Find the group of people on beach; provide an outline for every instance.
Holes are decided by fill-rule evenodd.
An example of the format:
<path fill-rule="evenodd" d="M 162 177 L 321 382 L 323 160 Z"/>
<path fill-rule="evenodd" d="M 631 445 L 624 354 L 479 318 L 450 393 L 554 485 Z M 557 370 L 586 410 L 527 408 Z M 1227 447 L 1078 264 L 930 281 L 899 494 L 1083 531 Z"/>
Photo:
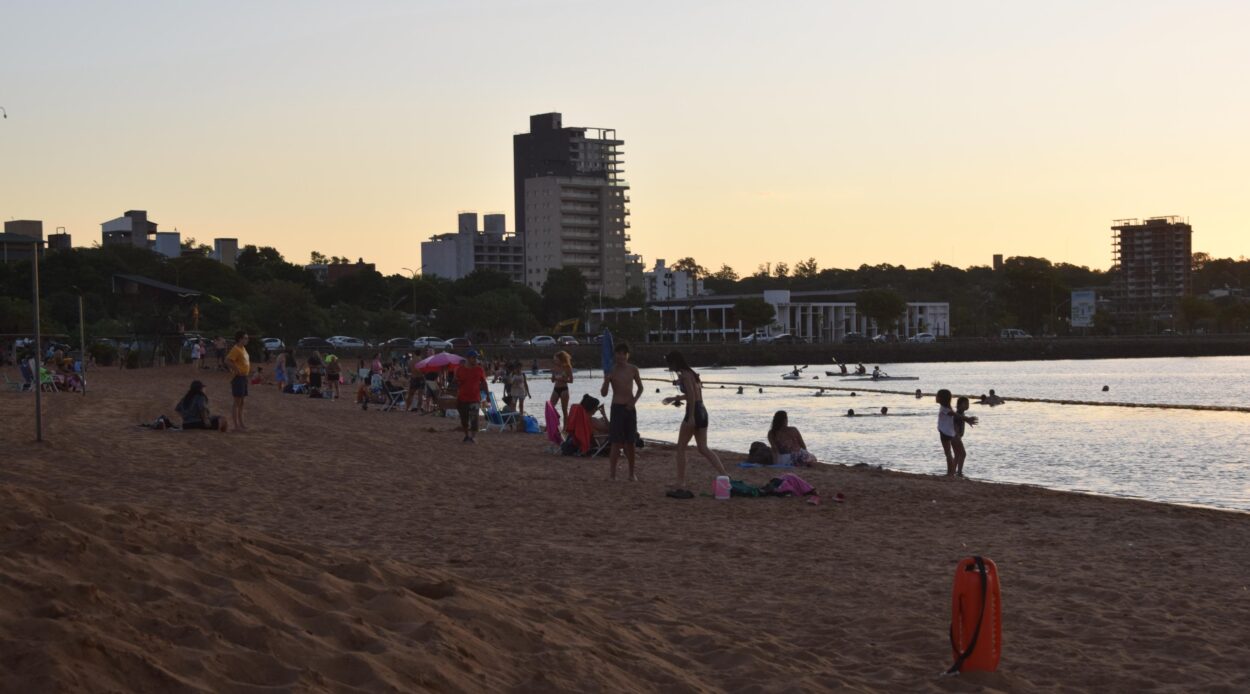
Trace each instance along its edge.
<path fill-rule="evenodd" d="M 375 373 L 390 383 L 407 366 L 409 381 L 403 407 L 407 410 L 430 411 L 448 390 L 454 393 L 464 443 L 475 443 L 481 406 L 490 399 L 487 371 L 475 350 L 469 350 L 459 365 L 424 371 L 416 358 L 384 364 L 379 353 L 370 363 L 370 379 Z M 664 398 L 662 403 L 683 409 L 675 449 L 676 485 L 667 494 L 674 498 L 693 498 L 687 483 L 687 449 L 693 439 L 697 451 L 720 476 L 727 472 L 719 456 L 706 445 L 710 418 L 703 396 L 703 381 L 678 350 L 665 355 L 666 366 L 672 371 L 680 394 Z M 639 369 L 629 361 L 629 344 L 621 343 L 615 347 L 612 369 L 604 374 L 599 394 L 612 397 L 606 419 L 610 479 L 616 479 L 620 456 L 627 458 L 629 480 L 636 480 L 636 446 L 639 439 L 636 407 L 644 392 Z M 242 330 L 236 334 L 234 344 L 222 360 L 229 371 L 232 407 L 229 421 L 210 412 L 204 382 L 195 379 L 176 406 L 185 429 L 246 430 L 244 414 L 249 383 L 260 382 L 259 374 L 254 378 L 246 347 L 250 337 Z M 966 396 L 953 400 L 949 389 L 937 391 L 939 437 L 947 464 L 947 476 L 962 477 L 967 453 L 962 440 L 967 426 L 976 426 L 978 418 L 967 413 L 971 402 Z M 342 375 L 338 358 L 312 353 L 305 368 L 300 367 L 291 350 L 279 354 L 274 378 L 280 387 L 291 387 L 298 378 L 310 388 L 326 388 L 331 397 L 337 397 Z M 775 464 L 809 465 L 816 462 L 798 429 L 790 425 L 786 411 L 776 412 L 768 433 L 768 462 Z M 507 409 L 524 417 L 524 401 L 530 397 L 529 383 L 520 362 L 496 360 L 488 363 L 495 382 L 504 384 Z M 569 387 L 575 381 L 571 356 L 563 350 L 554 355 L 550 375 L 552 389 L 547 403 L 559 409 L 560 422 L 568 423 L 570 408 Z M 981 400 L 986 404 L 1003 402 L 993 391 Z M 421 358 L 433 356 L 429 349 Z M 362 391 L 366 388 L 362 368 Z"/>

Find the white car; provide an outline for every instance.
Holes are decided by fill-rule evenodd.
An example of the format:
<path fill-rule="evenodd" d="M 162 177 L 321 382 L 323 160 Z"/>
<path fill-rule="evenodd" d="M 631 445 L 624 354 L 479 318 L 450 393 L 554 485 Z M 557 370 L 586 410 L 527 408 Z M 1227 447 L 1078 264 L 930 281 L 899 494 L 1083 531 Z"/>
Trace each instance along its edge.
<path fill-rule="evenodd" d="M 937 340 L 933 334 L 925 332 L 926 333 L 919 333 L 908 338 L 908 342 L 915 343 L 933 343 Z"/>
<path fill-rule="evenodd" d="M 540 347 L 549 347 L 556 346 L 557 342 L 555 338 L 551 336 L 534 336 L 529 342 L 530 345 Z"/>
<path fill-rule="evenodd" d="M 358 338 L 346 336 L 332 336 L 326 340 L 336 348 L 344 349 L 357 348 L 364 348 L 367 346 L 364 340 Z"/>
<path fill-rule="evenodd" d="M 281 351 L 285 349 L 285 344 L 280 338 L 262 338 L 261 342 L 264 348 L 271 352 Z"/>
<path fill-rule="evenodd" d="M 423 349 L 427 348 L 436 349 L 447 349 L 448 343 L 440 338 L 431 336 L 420 337 L 413 341 L 413 345 L 415 349 Z"/>

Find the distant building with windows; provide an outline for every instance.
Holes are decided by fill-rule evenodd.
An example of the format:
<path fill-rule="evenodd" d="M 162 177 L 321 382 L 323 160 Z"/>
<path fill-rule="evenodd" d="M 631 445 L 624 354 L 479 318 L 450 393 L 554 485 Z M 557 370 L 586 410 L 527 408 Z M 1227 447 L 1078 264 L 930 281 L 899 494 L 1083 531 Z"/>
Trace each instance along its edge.
<path fill-rule="evenodd" d="M 157 223 L 148 219 L 146 210 L 128 210 L 120 217 L 102 223 L 102 246 L 127 245 L 142 248 L 153 248 L 157 231 Z"/>
<path fill-rule="evenodd" d="M 539 291 L 551 270 L 576 267 L 586 279 L 589 293 L 612 297 L 623 295 L 627 286 L 628 186 L 622 178 L 621 145 L 613 128 L 563 127 L 561 113 L 547 113 L 530 116 L 530 132 L 514 135 L 514 198 L 517 234 L 525 245 L 524 283 Z"/>
<path fill-rule="evenodd" d="M 590 333 L 604 326 L 647 310 L 654 318 L 648 330 L 648 342 L 736 342 L 748 334 L 734 314 L 734 306 L 740 299 L 761 299 L 773 306 L 775 313 L 774 323 L 758 332 L 769 335 L 788 333 L 812 343 L 834 343 L 842 341 L 848 333 L 855 332 L 870 338 L 882 332 L 875 323 L 857 311 L 855 297 L 860 290 L 824 291 L 767 290 L 761 294 L 700 296 L 682 300 L 657 301 L 644 307 L 591 309 Z M 924 331 L 941 338 L 950 336 L 950 307 L 948 302 L 930 301 L 909 301 L 892 331 L 905 339 Z"/>
<path fill-rule="evenodd" d="M 455 233 L 439 234 L 421 244 L 421 265 L 423 274 L 454 280 L 463 278 L 476 270 L 489 270 L 506 274 L 512 281 L 521 283 L 525 282 L 524 265 L 525 256 L 523 241 L 516 235 L 506 231 L 505 214 L 487 214 L 483 216 L 484 228 L 478 230 L 478 214 L 474 212 L 463 212 L 458 215 L 458 229 Z"/>
<path fill-rule="evenodd" d="M 1171 322 L 1181 298 L 1191 293 L 1192 249 L 1192 226 L 1177 216 L 1116 220 L 1112 227 L 1113 237 L 1112 300 L 1116 317 L 1121 322 Z"/>
<path fill-rule="evenodd" d="M 33 250 L 38 249 L 42 258 L 43 254 L 43 245 L 44 237 L 42 220 L 11 220 L 4 223 L 4 238 L 0 240 L 0 262 L 8 263 L 30 261 Z M 31 243 L 25 240 L 29 239 L 37 243 Z"/>
<path fill-rule="evenodd" d="M 689 299 L 703 294 L 703 282 L 691 273 L 667 267 L 664 259 L 657 259 L 654 268 L 643 273 L 643 282 L 647 302 L 656 302 Z"/>

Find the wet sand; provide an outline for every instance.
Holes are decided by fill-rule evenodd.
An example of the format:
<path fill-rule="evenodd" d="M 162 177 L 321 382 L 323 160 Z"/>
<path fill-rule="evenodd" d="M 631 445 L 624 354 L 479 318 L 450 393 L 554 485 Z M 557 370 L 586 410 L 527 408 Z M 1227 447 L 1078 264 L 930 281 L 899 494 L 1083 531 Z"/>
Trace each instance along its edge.
<path fill-rule="evenodd" d="M 662 495 L 674 474 L 671 450 L 647 446 L 640 458 L 641 483 L 607 482 L 607 461 L 554 457 L 541 436 L 490 432 L 472 447 L 460 443 L 454 420 L 357 408 L 347 401 L 314 400 L 253 386 L 247 433 L 155 432 L 134 425 L 167 413 L 195 373 L 182 368 L 93 372 L 91 395 L 49 394 L 45 400 L 46 443 L 34 444 L 30 394 L 0 392 L 4 550 L 0 566 L 0 690 L 13 691 L 95 690 L 558 691 L 1244 691 L 1250 688 L 1250 515 L 838 466 L 799 471 L 827 500 L 816 507 L 794 499 L 672 500 Z M 937 678 L 948 663 L 949 592 L 955 562 L 972 553 L 994 558 L 1002 578 L 1004 653 L 999 673 Z M 228 415 L 226 376 L 204 371 L 215 412 Z M 711 489 L 711 470 L 694 455 L 690 465 L 696 491 Z M 735 470 L 735 477 L 762 484 L 775 470 Z"/>

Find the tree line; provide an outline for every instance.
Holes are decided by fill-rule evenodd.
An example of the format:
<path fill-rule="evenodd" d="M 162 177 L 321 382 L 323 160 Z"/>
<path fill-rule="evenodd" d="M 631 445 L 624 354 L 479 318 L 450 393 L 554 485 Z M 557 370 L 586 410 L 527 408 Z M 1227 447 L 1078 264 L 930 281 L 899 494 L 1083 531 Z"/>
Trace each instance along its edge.
<path fill-rule="evenodd" d="M 304 266 L 287 261 L 274 247 L 248 245 L 241 250 L 234 269 L 215 261 L 192 242 L 190 252 L 172 260 L 145 249 L 123 246 L 80 248 L 47 253 L 41 263 L 43 328 L 49 334 L 77 333 L 78 297 L 82 295 L 88 332 L 96 337 L 171 333 L 197 328 L 202 334 L 228 334 L 237 328 L 290 341 L 306 336 L 349 335 L 368 338 L 465 335 L 479 342 L 546 332 L 559 321 L 585 317 L 592 306 L 643 307 L 646 299 L 636 286 L 618 298 L 591 299 L 585 279 L 575 267 L 552 271 L 541 291 L 535 291 L 497 272 L 479 271 L 455 281 L 429 276 L 385 275 L 364 266 L 332 283 L 322 283 Z M 937 263 L 919 269 L 881 263 L 850 269 L 820 268 L 812 257 L 790 266 L 783 262 L 762 264 L 753 275 L 741 276 L 727 265 L 712 273 L 691 258 L 680 259 L 672 268 L 694 273 L 712 293 L 725 295 L 757 295 L 768 288 L 801 291 L 853 290 L 864 313 L 885 324 L 903 301 L 948 301 L 953 336 L 993 336 L 1002 327 L 1019 327 L 1036 334 L 1067 334 L 1071 289 L 1112 285 L 1113 272 L 1030 257 L 1011 257 L 997 271 L 987 266 L 958 267 Z M 1250 284 L 1250 260 L 1216 259 L 1198 252 L 1193 259 L 1193 295 L 1179 302 L 1177 319 L 1182 328 L 1242 332 L 1250 328 L 1250 307 L 1239 292 Z M 27 333 L 31 328 L 30 263 L 0 264 L 0 333 Z M 199 298 L 148 300 L 113 293 L 112 277 L 119 274 L 138 275 L 203 293 Z M 643 339 L 656 318 L 645 309 L 617 322 L 618 330 L 628 339 Z M 771 323 L 771 309 L 743 299 L 735 311 L 748 330 Z M 1141 331 L 1142 326 L 1113 326 L 1104 318 L 1096 321 L 1095 332 Z M 314 253 L 314 259 L 340 265 L 348 261 Z M 1227 296 L 1210 298 L 1213 289 L 1228 289 Z"/>

